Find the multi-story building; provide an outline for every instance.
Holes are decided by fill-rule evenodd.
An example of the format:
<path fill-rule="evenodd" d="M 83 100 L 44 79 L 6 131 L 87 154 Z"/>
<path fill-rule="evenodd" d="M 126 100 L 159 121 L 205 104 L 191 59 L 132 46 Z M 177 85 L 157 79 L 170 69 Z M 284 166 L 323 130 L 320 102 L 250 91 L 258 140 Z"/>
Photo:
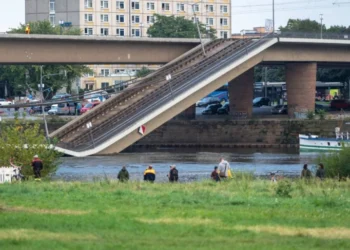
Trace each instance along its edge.
<path fill-rule="evenodd" d="M 74 27 L 80 28 L 85 35 L 111 36 L 128 37 L 142 37 L 147 36 L 147 30 L 154 22 L 154 14 L 166 15 L 183 16 L 188 19 L 195 21 L 195 17 L 199 21 L 217 30 L 217 37 L 222 38 L 229 38 L 231 35 L 231 4 L 230 0 L 204 0 L 200 1 L 196 0 L 191 1 L 185 0 L 25 0 L 25 18 L 26 22 L 44 20 L 48 20 L 54 25 L 59 25 L 62 23 L 69 23 Z M 80 79 L 81 84 L 81 88 L 94 89 L 112 85 L 119 81 L 124 81 L 135 76 L 135 72 L 144 65 L 96 65 L 90 67 L 95 71 L 93 75 L 87 76 Z M 155 69 L 160 66 L 155 65 L 149 66 L 148 64 L 148 68 Z"/>
<path fill-rule="evenodd" d="M 98 35 L 127 36 L 138 37 L 147 36 L 147 29 L 153 24 L 154 20 L 153 14 L 183 16 L 188 19 L 194 20 L 194 10 L 197 20 L 217 30 L 217 37 L 224 38 L 230 37 L 231 29 L 231 5 L 230 0 L 204 0 L 200 1 L 196 0 L 191 1 L 185 0 L 25 0 L 26 22 L 48 19 L 53 25 L 58 25 L 60 21 L 69 22 L 74 26 L 81 28 L 84 34 L 89 35 Z"/>

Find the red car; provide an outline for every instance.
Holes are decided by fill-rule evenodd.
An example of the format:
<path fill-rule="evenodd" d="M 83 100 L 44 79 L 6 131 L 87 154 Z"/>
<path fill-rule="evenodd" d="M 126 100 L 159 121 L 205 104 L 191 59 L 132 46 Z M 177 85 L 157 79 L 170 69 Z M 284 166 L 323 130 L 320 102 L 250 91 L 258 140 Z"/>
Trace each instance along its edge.
<path fill-rule="evenodd" d="M 346 109 L 350 108 L 350 102 L 347 100 L 332 100 L 330 104 L 330 108 L 332 109 L 336 109 L 338 110 L 342 109 Z"/>
<path fill-rule="evenodd" d="M 85 104 L 83 108 L 81 108 L 80 113 L 82 114 L 88 111 L 89 110 L 90 110 L 99 104 L 101 103 L 99 102 L 92 102 L 94 103 L 89 103 Z"/>

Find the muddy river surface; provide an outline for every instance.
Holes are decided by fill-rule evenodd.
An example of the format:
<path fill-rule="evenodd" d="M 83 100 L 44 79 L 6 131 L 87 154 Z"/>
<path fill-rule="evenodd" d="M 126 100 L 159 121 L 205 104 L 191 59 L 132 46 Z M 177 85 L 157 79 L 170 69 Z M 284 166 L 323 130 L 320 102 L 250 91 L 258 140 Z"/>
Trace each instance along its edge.
<path fill-rule="evenodd" d="M 207 149 L 208 152 L 192 150 L 179 151 L 179 149 L 173 150 L 168 150 L 164 149 L 157 152 L 142 152 L 122 153 L 112 156 L 93 156 L 81 158 L 67 157 L 62 157 L 60 165 L 53 179 L 70 181 L 74 180 L 91 181 L 105 178 L 116 179 L 118 172 L 124 164 L 129 171 L 131 180 L 143 180 L 143 172 L 148 165 L 152 165 L 156 171 L 156 181 L 162 182 L 167 180 L 166 176 L 169 170 L 170 165 L 175 164 L 179 172 L 180 181 L 194 181 L 209 178 L 211 172 L 214 166 L 218 164 L 220 157 L 223 157 L 230 162 L 231 167 L 234 172 L 250 172 L 257 176 L 267 176 L 271 172 L 275 172 L 279 171 L 285 175 L 295 176 L 299 175 L 304 163 L 309 163 L 311 168 L 315 165 L 318 153 L 306 153 L 300 154 L 294 151 L 270 151 L 241 150 L 233 149 L 227 152 Z"/>

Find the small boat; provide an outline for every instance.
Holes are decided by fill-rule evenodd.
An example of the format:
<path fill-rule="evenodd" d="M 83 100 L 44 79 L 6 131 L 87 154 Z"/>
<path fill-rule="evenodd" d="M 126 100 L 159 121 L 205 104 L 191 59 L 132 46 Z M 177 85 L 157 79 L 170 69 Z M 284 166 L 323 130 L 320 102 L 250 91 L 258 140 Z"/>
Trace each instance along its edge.
<path fill-rule="evenodd" d="M 306 135 L 300 134 L 299 137 L 299 147 L 300 151 L 338 151 L 342 149 L 342 147 L 347 147 L 350 145 L 350 141 L 349 132 L 344 133 L 340 132 L 340 128 L 338 126 L 335 130 L 336 137 L 334 138 L 321 138 L 316 135 Z"/>

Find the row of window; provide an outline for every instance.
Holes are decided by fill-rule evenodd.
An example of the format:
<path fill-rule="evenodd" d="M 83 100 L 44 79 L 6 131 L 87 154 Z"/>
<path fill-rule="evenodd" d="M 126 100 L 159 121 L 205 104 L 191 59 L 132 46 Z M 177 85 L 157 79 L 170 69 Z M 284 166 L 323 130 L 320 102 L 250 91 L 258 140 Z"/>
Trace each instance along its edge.
<path fill-rule="evenodd" d="M 134 37 L 141 37 L 142 35 L 142 30 L 138 28 L 132 28 L 131 31 L 131 36 Z M 127 35 L 126 33 L 126 29 L 124 28 L 116 28 L 116 36 L 123 37 Z M 109 30 L 109 28 L 100 28 L 100 35 L 105 36 L 106 36 L 110 35 Z M 88 28 L 84 28 L 84 34 L 87 35 L 93 35 L 93 28 L 90 28 L 86 27 Z M 226 31 L 220 31 L 220 37 L 223 38 L 228 38 L 228 32 Z"/>
<path fill-rule="evenodd" d="M 127 20 L 126 19 L 124 14 L 120 14 L 116 15 L 116 22 L 119 23 L 123 23 Z M 140 15 L 131 15 L 131 22 L 134 23 L 141 23 L 141 19 Z M 109 22 L 109 14 L 101 14 L 100 17 L 101 22 Z M 93 14 L 85 14 L 85 21 L 88 22 L 93 22 Z M 228 18 L 220 18 L 220 25 L 223 26 L 227 26 L 228 24 Z M 206 24 L 212 26 L 214 25 L 214 18 L 209 17 L 207 18 L 206 19 Z M 147 23 L 151 24 L 154 23 L 155 19 L 155 17 L 153 16 L 147 16 Z M 192 21 L 195 21 L 194 17 L 193 19 L 192 17 Z M 198 18 L 195 19 L 198 21 Z"/>
<path fill-rule="evenodd" d="M 114 69 L 114 73 L 117 74 L 126 74 L 132 76 L 133 76 L 140 70 L 138 69 L 122 69 L 118 68 L 120 69 Z M 103 76 L 105 77 L 110 76 L 111 73 L 110 69 L 100 69 L 99 76 Z M 93 72 L 85 74 L 85 77 L 93 77 L 94 75 L 94 73 Z"/>
<path fill-rule="evenodd" d="M 136 1 L 132 1 L 131 4 L 131 9 L 136 10 L 140 10 L 140 2 Z M 100 3 L 100 7 L 103 9 L 108 9 L 109 7 L 109 1 L 107 0 L 101 0 Z M 116 8 L 119 9 L 125 9 L 126 5 L 124 1 L 116 1 Z M 185 4 L 183 3 L 177 3 L 176 7 L 178 12 L 184 12 L 185 10 Z M 171 10 L 170 5 L 170 3 L 162 3 L 161 5 L 162 11 L 169 11 Z M 155 2 L 147 2 L 146 4 L 147 10 L 155 10 Z M 93 0 L 85 0 L 85 8 L 93 8 Z M 214 12 L 215 10 L 214 5 L 210 4 L 209 4 L 205 6 L 207 12 Z M 228 6 L 226 5 L 220 5 L 220 12 L 223 13 L 228 13 Z M 199 7 L 198 3 L 193 5 L 193 10 L 197 12 L 199 12 Z M 192 11 L 192 8 L 190 8 L 190 11 Z"/>

